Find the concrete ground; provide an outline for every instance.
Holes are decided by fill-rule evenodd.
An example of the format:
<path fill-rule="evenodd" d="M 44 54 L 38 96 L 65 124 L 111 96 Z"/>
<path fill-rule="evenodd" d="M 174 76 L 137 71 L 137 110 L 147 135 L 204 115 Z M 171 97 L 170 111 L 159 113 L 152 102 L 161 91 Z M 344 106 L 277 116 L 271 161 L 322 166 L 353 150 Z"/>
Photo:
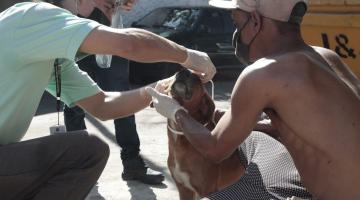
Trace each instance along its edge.
<path fill-rule="evenodd" d="M 87 117 L 86 122 L 88 131 L 95 134 L 104 140 L 109 144 L 111 153 L 107 165 L 98 181 L 98 183 L 91 191 L 86 200 L 154 200 L 177 200 L 178 196 L 177 189 L 166 166 L 168 152 L 166 128 L 166 119 L 161 116 L 152 108 L 147 108 L 136 114 L 136 120 L 137 128 L 141 142 L 141 155 L 151 168 L 161 171 L 165 176 L 165 180 L 163 184 L 158 186 L 151 186 L 135 181 L 130 181 L 126 182 L 121 179 L 122 166 L 120 158 L 120 149 L 116 143 L 113 122 L 111 121 L 102 122 L 90 116 Z M 57 114 L 55 111 L 55 102 L 53 98 L 45 94 L 40 105 L 36 116 L 33 120 L 26 136 L 24 140 L 48 135 L 49 127 L 57 123 Z M 215 81 L 215 102 L 218 108 L 228 108 L 229 104 L 228 101 L 235 81 Z M 61 123 L 64 115 L 60 114 Z"/>

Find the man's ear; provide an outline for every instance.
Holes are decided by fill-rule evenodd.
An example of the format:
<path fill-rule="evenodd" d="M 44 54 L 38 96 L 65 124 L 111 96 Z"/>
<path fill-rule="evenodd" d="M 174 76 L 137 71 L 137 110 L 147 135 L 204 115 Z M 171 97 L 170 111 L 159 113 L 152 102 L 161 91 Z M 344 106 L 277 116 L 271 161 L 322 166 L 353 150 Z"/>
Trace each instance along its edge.
<path fill-rule="evenodd" d="M 253 25 L 251 26 L 254 32 L 258 33 L 260 30 L 262 26 L 263 21 L 262 20 L 262 16 L 257 12 L 259 11 L 255 11 L 250 13 L 250 23 Z"/>
<path fill-rule="evenodd" d="M 201 104 L 199 109 L 203 117 L 204 122 L 208 122 L 212 120 L 212 117 L 215 110 L 215 105 L 213 101 L 210 96 L 209 96 L 206 92 L 201 100 Z"/>

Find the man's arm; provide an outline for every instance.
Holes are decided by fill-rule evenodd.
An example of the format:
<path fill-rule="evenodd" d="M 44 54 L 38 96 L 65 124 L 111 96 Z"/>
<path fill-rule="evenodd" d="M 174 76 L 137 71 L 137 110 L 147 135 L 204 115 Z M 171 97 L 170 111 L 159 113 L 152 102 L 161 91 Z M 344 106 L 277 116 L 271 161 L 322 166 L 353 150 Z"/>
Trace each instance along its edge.
<path fill-rule="evenodd" d="M 150 105 L 151 98 L 144 90 L 144 88 L 139 88 L 139 89 L 121 92 L 101 92 L 97 94 L 81 100 L 77 102 L 78 107 L 79 106 L 95 117 L 99 118 L 101 120 L 105 120 L 114 119 L 131 115 L 137 112 L 146 107 Z"/>
<path fill-rule="evenodd" d="M 89 34 L 80 47 L 80 51 L 91 54 L 104 54 L 115 55 L 139 62 L 158 62 L 163 61 L 179 63 L 183 63 L 187 58 L 186 48 L 162 37 L 156 35 L 146 30 L 130 28 L 126 29 L 115 29 L 104 26 L 100 26 Z"/>
<path fill-rule="evenodd" d="M 196 73 L 201 74 L 200 78 L 204 83 L 212 79 L 216 72 L 216 68 L 206 53 L 186 48 L 167 39 L 145 30 L 132 28 L 126 29 L 115 29 L 104 26 L 99 26 L 89 34 L 80 47 L 80 51 L 91 54 L 106 54 L 115 55 L 140 62 L 169 62 L 178 63 L 187 68 L 192 70 Z"/>
<path fill-rule="evenodd" d="M 102 120 L 106 120 L 119 118 L 128 116 L 133 114 L 141 110 L 149 105 L 151 101 L 151 96 L 145 91 L 145 87 L 143 87 L 138 89 L 121 92 L 101 92 L 97 94 L 81 100 L 76 103 L 77 105 L 81 107 L 89 113 L 94 116 Z M 154 88 L 158 91 L 162 92 L 166 89 L 170 82 L 172 82 L 174 77 L 170 77 L 146 86 Z"/>
<path fill-rule="evenodd" d="M 267 134 L 275 138 L 279 137 L 278 136 L 278 133 L 276 128 L 272 123 L 269 117 L 263 112 L 259 118 L 254 128 L 253 127 L 253 131 L 259 131 Z M 223 110 L 216 109 L 214 112 L 213 121 L 216 125 L 218 123 L 221 118 L 225 113 L 225 111 Z"/>

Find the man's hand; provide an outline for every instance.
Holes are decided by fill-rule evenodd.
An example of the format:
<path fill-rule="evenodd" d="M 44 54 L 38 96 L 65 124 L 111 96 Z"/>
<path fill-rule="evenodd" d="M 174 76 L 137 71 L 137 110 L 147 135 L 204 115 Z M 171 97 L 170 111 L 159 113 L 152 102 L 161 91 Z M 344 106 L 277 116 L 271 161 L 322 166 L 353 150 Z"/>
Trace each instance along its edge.
<path fill-rule="evenodd" d="M 155 86 L 155 90 L 160 93 L 162 94 L 166 94 L 170 88 L 171 84 L 175 81 L 175 75 L 172 76 L 158 81 L 157 82 Z"/>
<path fill-rule="evenodd" d="M 155 108 L 160 114 L 169 119 L 176 122 L 175 117 L 176 112 L 180 110 L 184 110 L 187 111 L 181 106 L 180 106 L 178 102 L 166 95 L 162 94 L 158 92 L 154 89 L 150 87 L 146 87 L 145 89 L 148 94 L 152 96 L 153 100 L 153 104 Z"/>
<path fill-rule="evenodd" d="M 203 83 L 205 83 L 209 81 L 213 78 L 216 73 L 216 69 L 214 65 L 209 57 L 206 53 L 190 49 L 187 49 L 187 58 L 185 62 L 183 63 L 179 63 L 182 65 L 186 68 L 193 70 L 197 75 L 199 75 Z"/>

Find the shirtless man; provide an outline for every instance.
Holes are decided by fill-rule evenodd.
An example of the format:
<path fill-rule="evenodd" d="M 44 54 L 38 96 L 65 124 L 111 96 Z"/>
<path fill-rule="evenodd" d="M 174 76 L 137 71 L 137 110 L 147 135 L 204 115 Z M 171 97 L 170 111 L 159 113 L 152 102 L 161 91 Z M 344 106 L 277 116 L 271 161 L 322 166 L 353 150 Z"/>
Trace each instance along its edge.
<path fill-rule="evenodd" d="M 306 0 L 213 0 L 209 3 L 214 6 L 231 9 L 234 23 L 237 29 L 234 35 L 234 39 L 236 46 L 236 55 L 244 61 L 254 62 L 247 67 L 239 77 L 232 93 L 231 104 L 230 108 L 221 119 L 214 130 L 210 132 L 201 125 L 193 120 L 178 104 L 168 97 L 149 88 L 146 90 L 154 97 L 154 105 L 159 113 L 171 119 L 176 120 L 189 140 L 204 156 L 215 162 L 220 162 L 231 154 L 247 137 L 253 129 L 260 114 L 265 111 L 270 118 L 278 133 L 277 137 L 288 149 L 301 176 L 303 184 L 313 193 L 316 199 L 336 200 L 341 199 L 360 199 L 360 155 L 360 117 L 359 82 L 348 68 L 334 52 L 318 47 L 309 46 L 303 40 L 300 33 L 300 23 L 308 5 Z"/>

